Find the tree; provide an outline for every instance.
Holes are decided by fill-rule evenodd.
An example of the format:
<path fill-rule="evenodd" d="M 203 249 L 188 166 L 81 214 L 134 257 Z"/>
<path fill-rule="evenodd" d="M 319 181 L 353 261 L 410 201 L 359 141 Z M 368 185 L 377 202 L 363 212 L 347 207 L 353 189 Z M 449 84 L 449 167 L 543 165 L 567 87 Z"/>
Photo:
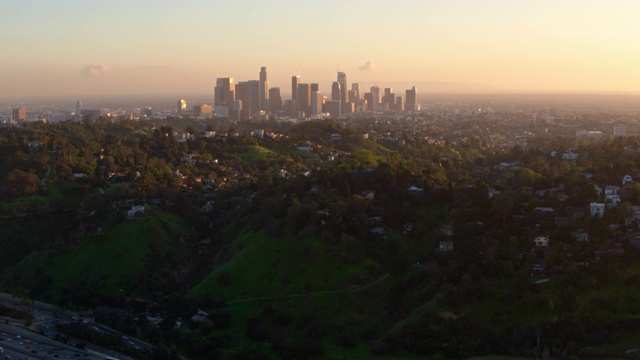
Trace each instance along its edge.
<path fill-rule="evenodd" d="M 39 184 L 39 180 L 37 175 L 31 172 L 27 172 L 19 169 L 13 169 L 6 176 L 2 189 L 4 193 L 10 196 L 26 196 L 34 193 L 38 190 Z"/>

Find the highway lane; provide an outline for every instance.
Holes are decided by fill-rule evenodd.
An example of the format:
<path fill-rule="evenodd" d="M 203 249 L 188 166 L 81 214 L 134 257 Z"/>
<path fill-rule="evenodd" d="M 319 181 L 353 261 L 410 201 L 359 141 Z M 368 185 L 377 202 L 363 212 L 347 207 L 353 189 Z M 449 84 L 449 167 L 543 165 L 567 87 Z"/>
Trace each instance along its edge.
<path fill-rule="evenodd" d="M 152 345 L 139 339 L 131 337 L 118 331 L 101 324 L 95 322 L 70 311 L 64 310 L 56 306 L 38 301 L 16 297 L 7 293 L 0 293 L 0 305 L 25 312 L 32 315 L 31 324 L 29 328 L 34 331 L 43 331 L 53 337 L 54 333 L 48 329 L 59 323 L 66 323 L 79 322 L 88 327 L 91 331 L 107 334 L 122 339 L 123 343 L 133 349 L 140 350 L 147 353 L 151 353 L 153 349 Z M 24 319 L 23 321 L 12 319 L 10 322 L 14 324 L 25 324 Z M 120 354 L 119 358 L 124 359 L 128 357 Z M 88 344 L 89 347 L 93 348 L 93 344 Z"/>

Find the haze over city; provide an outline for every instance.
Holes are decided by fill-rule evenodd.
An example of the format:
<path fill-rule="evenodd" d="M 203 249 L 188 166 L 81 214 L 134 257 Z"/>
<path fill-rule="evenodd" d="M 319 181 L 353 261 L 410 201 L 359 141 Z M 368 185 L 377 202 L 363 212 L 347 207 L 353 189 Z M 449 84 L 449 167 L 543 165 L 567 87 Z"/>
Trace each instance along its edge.
<path fill-rule="evenodd" d="M 358 82 L 366 87 L 374 83 L 405 89 L 417 83 L 421 93 L 637 93 L 640 89 L 640 74 L 635 70 L 640 56 L 640 48 L 634 45 L 640 31 L 636 23 L 640 8 L 638 1 L 556 1 L 404 1 L 393 3 L 381 1 L 328 1 L 309 3 L 290 1 L 186 1 L 62 1 L 4 1 L 0 5 L 4 18 L 0 25 L 5 50 L 0 62 L 0 96 L 7 98 L 30 96 L 62 96 L 165 95 L 170 96 L 213 95 L 216 78 L 255 79 L 261 66 L 268 66 L 270 86 L 279 86 L 287 98 L 291 75 L 300 75 L 305 82 L 319 83 L 321 91 L 329 92 L 337 70 L 347 72 L 350 82 Z"/>

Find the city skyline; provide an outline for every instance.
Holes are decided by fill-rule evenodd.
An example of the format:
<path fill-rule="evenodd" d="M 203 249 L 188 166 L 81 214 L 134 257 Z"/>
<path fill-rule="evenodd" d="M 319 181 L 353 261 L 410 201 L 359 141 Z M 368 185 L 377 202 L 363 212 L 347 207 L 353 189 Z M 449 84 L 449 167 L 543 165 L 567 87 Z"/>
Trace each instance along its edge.
<path fill-rule="evenodd" d="M 246 80 L 259 78 L 256 70 L 265 65 L 269 72 L 268 87 L 280 87 L 283 98 L 288 98 L 291 76 L 300 75 L 303 83 L 319 83 L 321 93 L 329 94 L 337 70 L 348 74 L 350 83 L 358 82 L 366 88 L 375 83 L 400 89 L 416 84 L 423 93 L 436 92 L 604 92 L 640 93 L 640 76 L 634 68 L 640 57 L 640 49 L 633 45 L 640 32 L 634 21 L 640 13 L 640 3 L 622 0 L 609 4 L 599 1 L 565 1 L 561 3 L 525 1 L 516 3 L 500 0 L 477 2 L 459 0 L 445 3 L 434 1 L 406 1 L 390 4 L 380 1 L 356 2 L 333 1 L 302 5 L 292 1 L 222 3 L 203 1 L 172 2 L 166 1 L 84 1 L 62 0 L 57 2 L 33 1 L 8 1 L 0 4 L 0 11 L 7 15 L 0 25 L 5 51 L 0 63 L 0 96 L 75 96 L 208 94 L 213 98 L 216 79 L 223 77 Z M 434 88 L 426 88 L 420 83 L 432 83 Z"/>

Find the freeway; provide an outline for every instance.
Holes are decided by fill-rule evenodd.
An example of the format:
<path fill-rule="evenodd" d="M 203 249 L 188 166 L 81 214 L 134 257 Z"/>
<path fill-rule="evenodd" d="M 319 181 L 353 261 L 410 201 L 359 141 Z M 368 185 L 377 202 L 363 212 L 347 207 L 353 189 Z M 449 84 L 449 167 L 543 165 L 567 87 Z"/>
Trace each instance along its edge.
<path fill-rule="evenodd" d="M 6 293 L 0 293 L 0 305 L 32 315 L 29 321 L 14 319 L 2 318 L 7 324 L 1 324 L 0 329 L 8 335 L 1 335 L 0 346 L 8 345 L 0 355 L 8 356 L 17 355 L 9 358 L 25 359 L 25 351 L 29 353 L 29 357 L 34 359 L 39 358 L 39 351 L 31 346 L 27 349 L 24 341 L 20 340 L 17 336 L 34 341 L 31 337 L 36 336 L 43 338 L 38 343 L 51 343 L 49 347 L 43 347 L 47 351 L 51 351 L 50 356 L 63 358 L 104 359 L 110 358 L 121 359 L 129 359 L 129 357 L 109 349 L 102 348 L 91 343 L 87 344 L 87 351 L 83 352 L 76 348 L 65 345 L 53 339 L 56 333 L 52 328 L 59 324 L 80 323 L 87 329 L 98 334 L 105 334 L 122 339 L 122 343 L 133 350 L 145 353 L 151 353 L 153 346 L 143 341 L 129 336 L 98 323 L 93 322 L 92 319 L 83 319 L 79 315 L 42 302 L 22 298 L 18 298 Z M 62 348 L 61 346 L 77 350 L 69 354 L 65 351 L 61 353 L 51 347 L 56 346 Z M 41 336 L 33 332 L 40 332 L 48 336 Z M 72 342 L 77 343 L 81 341 L 76 339 Z"/>

